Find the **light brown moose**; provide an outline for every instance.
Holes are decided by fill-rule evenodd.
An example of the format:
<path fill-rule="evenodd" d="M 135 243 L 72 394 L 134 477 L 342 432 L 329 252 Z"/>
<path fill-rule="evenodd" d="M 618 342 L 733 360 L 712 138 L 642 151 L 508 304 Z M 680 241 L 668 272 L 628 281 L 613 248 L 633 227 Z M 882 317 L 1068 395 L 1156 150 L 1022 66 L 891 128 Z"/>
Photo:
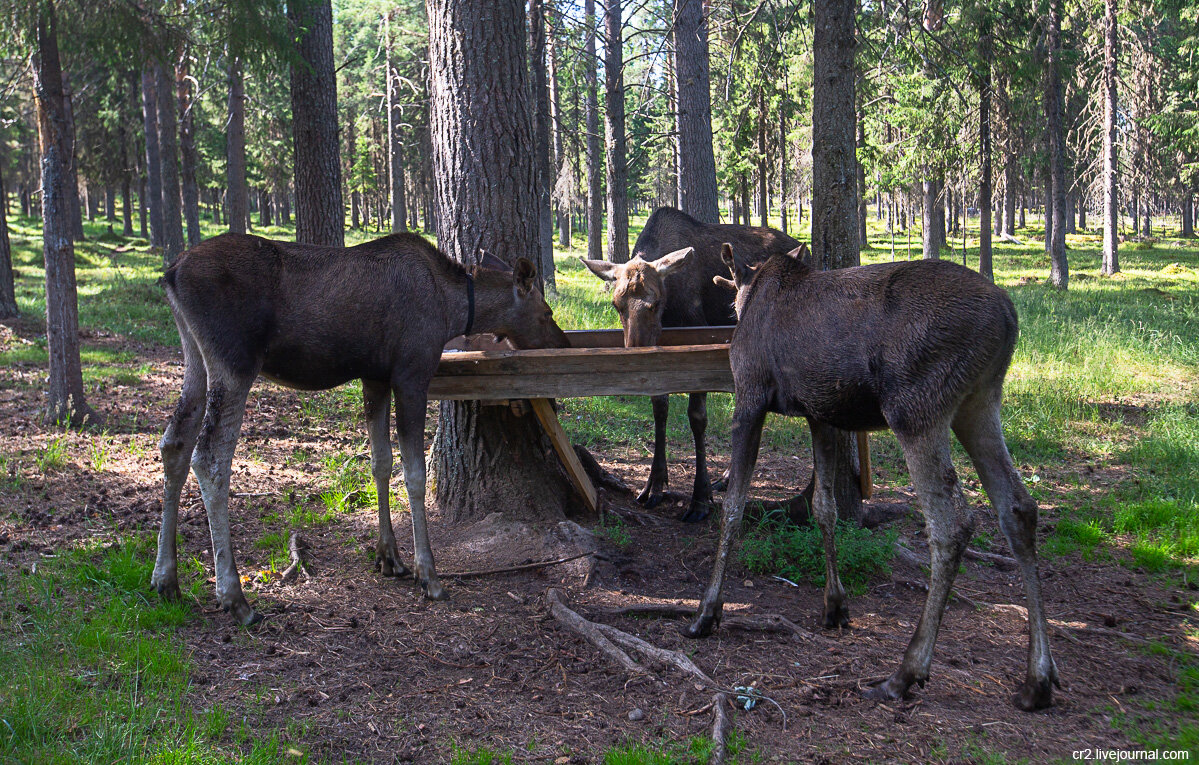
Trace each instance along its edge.
<path fill-rule="evenodd" d="M 707 636 L 721 619 L 723 577 L 740 524 L 766 412 L 805 417 L 811 426 L 815 468 L 814 517 L 821 530 L 826 561 L 823 625 L 830 628 L 848 624 L 847 598 L 838 577 L 834 539 L 836 508 L 831 494 L 835 429 L 858 431 L 891 428 L 899 440 L 927 522 L 931 562 L 930 585 L 922 616 L 898 670 L 866 693 L 874 699 L 897 699 L 927 680 L 939 626 L 957 569 L 974 527 L 973 511 L 966 501 L 951 460 L 949 433 L 951 429 L 971 457 L 1020 567 L 1026 591 L 1030 640 L 1027 676 L 1012 699 L 1017 708 L 1032 710 L 1049 706 L 1059 677 L 1051 655 L 1036 562 L 1037 506 L 1017 474 L 1003 438 L 1000 415 L 1003 382 L 1017 339 L 1017 316 L 1008 294 L 971 270 L 945 261 L 915 261 L 816 272 L 801 260 L 806 246 L 789 255 L 776 255 L 754 270 L 726 244 L 722 255 L 733 274 L 739 322 L 729 351 L 735 387 L 730 476 L 715 567 L 695 618 L 685 631 L 691 637 Z"/>
<path fill-rule="evenodd" d="M 258 375 L 301 391 L 328 389 L 361 378 L 373 476 L 378 490 L 379 535 L 375 564 L 387 577 L 408 574 L 397 550 L 388 503 L 392 458 L 389 430 L 391 396 L 395 394 L 397 429 L 413 524 L 415 577 L 430 599 L 446 597 L 436 574 L 425 519 L 424 429 L 428 389 L 445 343 L 459 334 L 490 333 L 510 339 L 518 348 L 568 345 L 539 289 L 533 264 L 523 257 L 507 272 L 482 267 L 468 271 L 415 234 L 398 234 L 346 249 L 272 241 L 255 236 L 224 233 L 183 253 L 162 279 L 182 343 L 185 367 L 181 397 L 160 444 L 165 476 L 162 523 L 152 584 L 162 596 L 177 597 L 176 528 L 180 494 L 190 465 L 198 480 L 212 536 L 218 602 L 243 625 L 260 619 L 246 601 L 238 577 L 229 531 L 228 506 L 231 465 L 249 390 Z"/>

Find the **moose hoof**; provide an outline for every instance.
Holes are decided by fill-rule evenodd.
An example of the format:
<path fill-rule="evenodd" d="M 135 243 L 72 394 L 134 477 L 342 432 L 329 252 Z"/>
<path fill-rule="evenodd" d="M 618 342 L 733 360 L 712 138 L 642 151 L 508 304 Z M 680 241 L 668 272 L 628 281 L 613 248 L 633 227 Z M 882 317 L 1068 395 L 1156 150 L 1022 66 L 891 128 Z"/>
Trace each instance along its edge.
<path fill-rule="evenodd" d="M 711 483 L 711 488 L 713 492 L 724 492 L 728 486 L 728 474 L 727 472 Z"/>
<path fill-rule="evenodd" d="M 663 493 L 659 490 L 651 490 L 648 486 L 637 496 L 637 501 L 643 506 L 648 509 L 652 509 L 661 503 L 663 499 Z"/>
<path fill-rule="evenodd" d="M 822 615 L 822 626 L 827 629 L 847 628 L 850 624 L 848 607 L 842 602 L 834 607 L 826 606 Z"/>
<path fill-rule="evenodd" d="M 161 597 L 166 600 L 175 601 L 181 599 L 181 592 L 177 580 L 173 577 L 160 579 L 152 579 L 151 585 L 159 595 Z"/>
<path fill-rule="evenodd" d="M 867 688 L 862 691 L 863 698 L 878 701 L 901 700 L 907 696 L 907 691 L 910 686 L 909 682 L 899 679 L 897 675 L 892 675 L 890 678 Z"/>
<path fill-rule="evenodd" d="M 426 598 L 430 600 L 439 601 L 443 601 L 448 599 L 448 593 L 436 578 L 428 580 L 420 580 L 420 584 Z"/>
<path fill-rule="evenodd" d="M 1053 705 L 1051 681 L 1047 678 L 1040 680 L 1027 679 L 1012 696 L 1012 702 L 1015 707 L 1023 711 L 1030 712 L 1047 708 Z"/>
<path fill-rule="evenodd" d="M 710 515 L 711 509 L 710 501 L 706 502 L 702 501 L 697 501 L 693 499 L 688 509 L 680 516 L 680 520 L 686 523 L 698 523 L 704 521 Z"/>
<path fill-rule="evenodd" d="M 232 605 L 225 607 L 225 610 L 232 615 L 237 622 L 243 626 L 247 627 L 255 625 L 263 620 L 263 616 L 252 609 L 243 597 L 236 600 Z"/>
<path fill-rule="evenodd" d="M 376 550 L 375 565 L 376 570 L 386 577 L 405 577 L 412 573 L 400 560 L 394 549 L 390 550 L 381 548 Z"/>

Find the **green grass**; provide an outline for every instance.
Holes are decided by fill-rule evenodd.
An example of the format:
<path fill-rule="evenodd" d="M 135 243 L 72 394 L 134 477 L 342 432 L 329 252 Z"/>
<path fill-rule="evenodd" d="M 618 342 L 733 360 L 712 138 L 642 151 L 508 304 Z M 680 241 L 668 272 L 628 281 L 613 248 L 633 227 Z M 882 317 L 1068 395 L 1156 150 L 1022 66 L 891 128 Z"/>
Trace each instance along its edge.
<path fill-rule="evenodd" d="M 796 582 L 806 582 L 822 588 L 826 581 L 822 538 L 820 530 L 813 524 L 797 525 L 777 513 L 766 517 L 746 531 L 741 547 L 741 559 L 750 571 L 768 575 L 777 575 Z M 897 534 L 893 529 L 869 530 L 853 524 L 838 522 L 835 534 L 838 574 L 847 592 L 853 596 L 864 595 L 871 580 L 890 575 L 890 563 Z"/>

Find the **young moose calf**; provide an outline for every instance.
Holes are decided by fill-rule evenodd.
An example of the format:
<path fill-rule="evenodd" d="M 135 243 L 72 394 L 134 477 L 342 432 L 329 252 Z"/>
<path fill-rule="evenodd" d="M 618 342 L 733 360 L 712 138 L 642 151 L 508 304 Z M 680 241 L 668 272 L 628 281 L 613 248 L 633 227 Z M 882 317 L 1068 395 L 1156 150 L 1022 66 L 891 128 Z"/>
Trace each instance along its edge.
<path fill-rule="evenodd" d="M 424 428 L 428 389 L 445 343 L 459 334 L 490 333 L 509 338 L 520 348 L 568 345 L 537 285 L 535 269 L 528 259 L 519 258 L 514 271 L 462 268 L 416 234 L 398 234 L 346 249 L 278 242 L 247 235 L 223 234 L 186 251 L 167 271 L 163 280 L 182 343 L 185 367 L 182 395 L 160 444 L 165 476 L 163 515 L 152 585 L 164 596 L 177 598 L 176 529 L 179 498 L 190 464 L 199 483 L 212 537 L 218 602 L 243 625 L 260 620 L 244 599 L 233 555 L 227 514 L 231 463 L 250 387 L 259 374 L 282 385 L 303 390 L 327 389 L 361 378 L 374 477 L 378 491 L 379 533 L 375 564 L 387 576 L 405 575 L 392 529 L 388 500 L 392 458 L 389 428 L 391 395 L 395 393 L 398 435 L 413 523 L 415 576 L 429 598 L 444 598 L 428 540 L 425 516 Z"/>
<path fill-rule="evenodd" d="M 835 429 L 858 431 L 892 428 L 899 440 L 926 518 L 932 569 L 924 611 L 899 668 L 887 680 L 867 691 L 869 697 L 897 699 L 928 678 L 937 632 L 958 566 L 974 527 L 972 512 L 964 497 L 951 460 L 949 433 L 954 432 L 973 461 L 1021 569 L 1028 603 L 1030 646 L 1027 677 L 1012 700 L 1019 709 L 1032 710 L 1050 706 L 1057 673 L 1050 652 L 1035 553 L 1038 509 L 1015 470 L 1003 438 L 1000 419 L 1002 385 L 1017 338 L 1017 315 L 1007 294 L 969 269 L 944 261 L 903 262 L 816 272 L 800 259 L 806 248 L 773 257 L 754 271 L 725 244 L 722 256 L 733 273 L 739 322 L 729 351 L 735 386 L 730 478 L 716 563 L 696 617 L 686 632 L 691 637 L 707 636 L 720 619 L 722 578 L 739 528 L 766 412 L 805 417 L 811 426 L 815 468 L 814 515 L 822 533 L 826 564 L 823 622 L 827 628 L 848 624 L 846 596 L 838 577 L 833 531 L 837 515 L 832 490 Z"/>

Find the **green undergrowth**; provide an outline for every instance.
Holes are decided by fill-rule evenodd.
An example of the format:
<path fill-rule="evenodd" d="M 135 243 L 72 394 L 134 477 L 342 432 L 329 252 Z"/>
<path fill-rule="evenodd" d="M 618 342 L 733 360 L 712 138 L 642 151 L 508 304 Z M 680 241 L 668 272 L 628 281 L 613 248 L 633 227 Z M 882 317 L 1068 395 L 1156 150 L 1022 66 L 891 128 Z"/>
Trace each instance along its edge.
<path fill-rule="evenodd" d="M 740 550 L 741 559 L 750 571 L 767 575 L 777 575 L 798 583 L 804 582 L 822 588 L 826 581 L 822 534 L 814 524 L 797 525 L 776 511 L 768 515 L 746 531 Z M 838 522 L 835 533 L 838 574 L 845 589 L 852 596 L 864 595 L 871 581 L 888 576 L 897 532 L 889 529 L 869 530 L 854 524 Z"/>
<path fill-rule="evenodd" d="M 173 636 L 173 631 L 196 617 L 192 601 L 164 602 L 148 587 L 155 545 L 150 537 L 128 537 L 112 547 L 67 549 L 54 558 L 41 560 L 35 571 L 0 570 L 0 601 L 6 618 L 0 622 L 0 761 L 39 763 L 68 762 L 136 762 L 193 765 L 236 761 L 255 765 L 279 762 L 286 751 L 280 735 L 251 733 L 246 719 L 239 720 L 221 706 L 196 711 L 188 702 L 192 658 Z"/>

